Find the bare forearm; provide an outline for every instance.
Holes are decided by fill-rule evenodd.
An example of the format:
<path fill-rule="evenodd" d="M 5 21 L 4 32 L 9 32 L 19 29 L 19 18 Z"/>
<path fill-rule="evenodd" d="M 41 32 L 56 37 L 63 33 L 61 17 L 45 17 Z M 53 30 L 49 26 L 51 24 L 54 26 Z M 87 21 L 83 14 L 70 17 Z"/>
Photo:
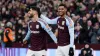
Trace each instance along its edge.
<path fill-rule="evenodd" d="M 58 35 L 58 29 L 56 29 L 55 33 L 54 33 L 57 38 Z"/>

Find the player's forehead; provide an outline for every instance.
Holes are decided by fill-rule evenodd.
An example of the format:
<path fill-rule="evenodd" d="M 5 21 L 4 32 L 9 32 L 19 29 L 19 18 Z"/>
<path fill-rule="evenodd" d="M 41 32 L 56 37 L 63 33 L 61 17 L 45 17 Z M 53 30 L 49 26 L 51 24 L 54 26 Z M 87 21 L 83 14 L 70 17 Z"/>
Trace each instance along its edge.
<path fill-rule="evenodd" d="M 58 9 L 65 9 L 65 7 L 63 6 L 59 6 Z"/>

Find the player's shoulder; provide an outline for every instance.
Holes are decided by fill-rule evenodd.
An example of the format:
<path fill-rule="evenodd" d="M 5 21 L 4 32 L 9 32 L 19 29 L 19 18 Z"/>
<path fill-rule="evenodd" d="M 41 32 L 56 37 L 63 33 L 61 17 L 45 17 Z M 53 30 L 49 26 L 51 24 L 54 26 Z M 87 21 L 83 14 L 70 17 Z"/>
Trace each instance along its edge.
<path fill-rule="evenodd" d="M 73 26 L 74 26 L 74 23 L 72 19 L 70 18 L 72 17 L 66 16 L 65 18 L 68 24 L 68 25 Z"/>
<path fill-rule="evenodd" d="M 47 25 L 47 22 L 44 20 L 40 18 L 39 18 L 38 22 L 41 24 Z"/>
<path fill-rule="evenodd" d="M 66 20 L 71 21 L 72 21 L 71 17 L 67 16 L 65 16 Z"/>

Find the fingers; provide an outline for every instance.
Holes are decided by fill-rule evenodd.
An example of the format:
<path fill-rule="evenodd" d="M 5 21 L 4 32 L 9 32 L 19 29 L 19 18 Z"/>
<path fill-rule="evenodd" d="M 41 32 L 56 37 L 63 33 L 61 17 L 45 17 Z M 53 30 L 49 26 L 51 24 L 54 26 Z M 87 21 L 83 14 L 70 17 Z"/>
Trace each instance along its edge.
<path fill-rule="evenodd" d="M 29 13 L 25 13 L 25 16 L 23 17 L 29 17 L 31 15 Z"/>

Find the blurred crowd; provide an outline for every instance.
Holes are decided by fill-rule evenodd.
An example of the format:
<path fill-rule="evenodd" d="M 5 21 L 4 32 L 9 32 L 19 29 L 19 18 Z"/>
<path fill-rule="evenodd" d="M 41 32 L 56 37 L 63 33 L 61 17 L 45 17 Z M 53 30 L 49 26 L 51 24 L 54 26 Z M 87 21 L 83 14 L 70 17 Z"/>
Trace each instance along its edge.
<path fill-rule="evenodd" d="M 27 22 L 24 17 L 25 13 L 27 13 L 27 6 L 29 6 L 33 5 L 39 7 L 42 14 L 46 16 L 51 19 L 55 18 L 56 16 L 57 18 L 57 7 L 58 7 L 60 3 L 62 3 L 66 4 L 66 9 L 67 7 L 68 12 L 66 12 L 68 16 L 70 16 L 73 20 L 75 24 L 75 43 L 83 44 L 86 43 L 99 44 L 100 42 L 100 0 L 0 0 L 0 40 L 2 40 L 3 36 L 4 28 L 5 30 L 6 25 L 8 22 L 12 24 L 11 30 L 12 28 L 14 34 L 15 34 L 14 38 L 15 36 L 15 42 L 22 43 L 23 39 L 27 33 Z"/>
<path fill-rule="evenodd" d="M 82 48 L 80 54 L 79 52 L 79 56 L 94 56 L 94 51 L 90 46 L 89 44 L 84 44 L 86 45 Z"/>

